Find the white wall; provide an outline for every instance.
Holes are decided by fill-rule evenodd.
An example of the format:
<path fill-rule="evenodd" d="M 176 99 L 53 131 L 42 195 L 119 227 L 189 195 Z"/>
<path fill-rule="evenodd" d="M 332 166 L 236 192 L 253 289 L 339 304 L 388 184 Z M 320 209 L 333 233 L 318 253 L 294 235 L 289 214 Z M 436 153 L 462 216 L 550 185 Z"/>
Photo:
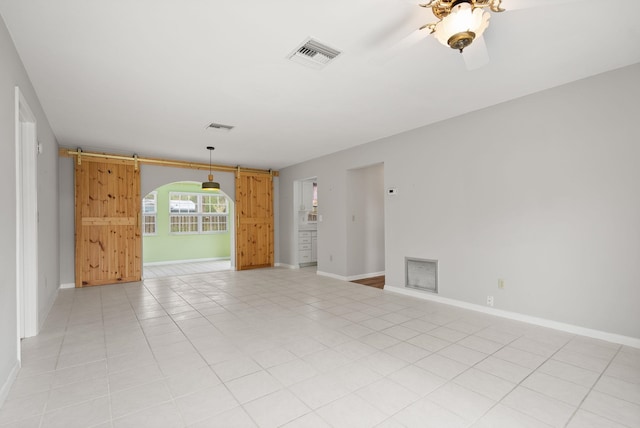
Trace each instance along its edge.
<path fill-rule="evenodd" d="M 60 208 L 59 227 L 60 238 L 59 243 L 60 265 L 60 281 L 61 285 L 70 286 L 75 286 L 75 271 L 74 267 L 75 259 L 75 222 L 74 224 L 75 210 L 74 177 L 74 158 L 58 157 L 59 169 L 59 185 L 58 191 Z"/>
<path fill-rule="evenodd" d="M 347 233 L 347 277 L 384 273 L 385 262 L 384 223 L 384 164 L 378 164 L 367 167 L 349 170 L 347 176 L 347 190 L 348 194 L 346 215 Z"/>
<path fill-rule="evenodd" d="M 39 214 L 38 219 L 38 287 L 39 323 L 41 328 L 57 295 L 60 275 L 59 234 L 58 228 L 59 222 L 58 176 L 58 144 L 34 93 L 33 100 L 28 101 L 30 106 L 35 103 L 37 111 L 37 128 L 38 140 L 42 147 L 42 151 L 37 157 L 38 167 L 37 171 L 38 179 L 37 202 Z"/>
<path fill-rule="evenodd" d="M 15 86 L 19 86 L 29 106 L 35 115 L 37 123 L 37 137 L 43 148 L 42 154 L 38 156 L 38 205 L 40 213 L 38 231 L 38 255 L 39 261 L 38 284 L 38 311 L 42 322 L 56 295 L 59 280 L 58 237 L 57 168 L 57 144 L 41 106 L 11 39 L 3 20 L 0 20 L 0 145 L 3 151 L 0 160 L 0 180 L 4 185 L 5 209 L 0 210 L 0 235 L 3 239 L 0 243 L 0 291 L 0 404 L 8 389 L 11 377 L 17 367 L 16 258 L 16 229 L 17 225 L 15 206 L 16 195 L 15 110 Z"/>
<path fill-rule="evenodd" d="M 142 197 L 159 187 L 166 184 L 174 182 L 187 181 L 202 182 L 207 180 L 208 171 L 160 166 L 150 165 L 141 165 L 141 197 Z M 231 172 L 218 172 L 214 171 L 214 181 L 220 183 L 221 189 L 228 197 L 235 201 L 235 174 Z"/>
<path fill-rule="evenodd" d="M 291 258 L 289 218 L 291 200 L 286 191 L 297 177 L 317 176 L 321 193 L 320 213 L 325 221 L 319 224 L 319 271 L 346 276 L 347 170 L 384 161 L 385 187 L 398 187 L 398 196 L 386 196 L 385 208 L 386 286 L 404 286 L 404 256 L 440 260 L 439 295 L 467 302 L 484 305 L 488 294 L 494 295 L 496 308 L 640 339 L 640 286 L 640 122 L 637 117 L 640 94 L 639 64 L 558 87 L 281 170 L 281 260 L 285 264 Z M 498 277 L 506 280 L 505 290 L 497 290 Z M 334 254 L 333 262 L 328 262 L 328 254 Z"/>

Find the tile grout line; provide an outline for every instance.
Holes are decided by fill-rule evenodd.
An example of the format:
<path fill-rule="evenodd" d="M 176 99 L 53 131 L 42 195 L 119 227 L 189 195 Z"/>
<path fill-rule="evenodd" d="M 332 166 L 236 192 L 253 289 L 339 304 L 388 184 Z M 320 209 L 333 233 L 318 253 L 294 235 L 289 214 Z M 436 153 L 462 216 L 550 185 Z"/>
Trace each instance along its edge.
<path fill-rule="evenodd" d="M 594 389 L 597 384 L 604 375 L 606 371 L 610 366 L 615 358 L 620 352 L 622 348 L 622 345 L 619 345 L 617 350 L 615 354 L 611 358 L 607 364 L 598 377 L 589 389 L 589 390 L 582 399 L 564 426 L 566 428 L 571 421 L 575 416 L 578 411 L 591 393 Z M 597 415 L 606 419 L 611 420 L 603 416 Z M 619 422 L 611 421 L 615 423 Z"/>
<path fill-rule="evenodd" d="M 69 308 L 65 323 L 64 333 L 58 351 L 56 358 L 56 363 L 55 368 L 53 371 L 53 379 L 48 391 L 47 399 L 43 408 L 42 412 L 40 416 L 40 421 L 38 427 L 42 428 L 44 423 L 44 419 L 49 403 L 50 398 L 53 391 L 53 384 L 55 380 L 55 374 L 58 370 L 57 367 L 63 347 L 65 342 L 72 310 L 76 300 L 77 292 L 75 288 L 73 290 L 73 298 Z"/>
<path fill-rule="evenodd" d="M 463 374 L 467 372 L 478 364 L 487 359 L 500 350 L 505 348 L 514 342 L 524 336 L 525 335 L 521 335 L 508 342 L 498 349 L 491 354 L 489 354 L 484 358 L 471 366 L 470 366 L 465 370 L 460 373 L 447 381 L 443 386 L 447 383 L 452 382 Z M 502 401 L 502 397 L 500 400 L 496 400 L 496 402 L 480 416 L 474 420 L 470 422 L 468 426 L 472 426 L 471 425 L 476 423 L 480 420 Z M 471 391 L 477 393 L 482 396 L 492 400 L 492 398 L 486 396 L 461 385 L 455 384 L 457 385 L 470 390 Z M 508 393 L 503 396 L 503 398 L 505 397 L 514 390 L 516 389 L 519 384 L 516 384 Z M 462 416 L 454 412 L 451 412 L 455 414 L 456 414 L 462 418 L 462 419 L 466 419 Z M 457 344 L 459 341 L 465 339 L 463 338 L 453 343 Z M 482 331 L 490 327 L 486 327 L 486 328 L 478 331 Z M 484 371 L 480 369 L 475 369 L 480 371 L 485 372 Z M 466 348 L 464 345 L 458 345 Z M 475 333 L 471 334 L 475 336 Z M 465 336 L 467 337 L 471 336 L 470 334 L 469 336 Z M 493 374 L 489 373 L 487 373 L 491 375 Z M 500 358 L 498 357 L 493 357 L 496 358 Z M 485 339 L 488 340 L 490 339 Z"/>
<path fill-rule="evenodd" d="M 529 390 L 543 395 L 546 397 L 562 403 L 567 404 L 553 397 L 548 396 L 548 395 L 531 389 L 521 384 L 535 373 L 545 364 L 549 361 L 552 360 L 554 355 L 555 355 L 563 349 L 577 336 L 571 334 L 571 338 L 560 347 L 535 368 L 516 385 L 509 393 L 502 397 L 499 403 L 501 403 L 504 398 L 515 390 L 519 386 L 520 386 Z M 528 415 L 506 404 L 502 404 L 505 406 L 519 413 L 532 418 L 545 424 L 550 425 L 545 422 L 533 416 Z"/>
<path fill-rule="evenodd" d="M 154 358 L 154 360 L 158 366 L 158 369 L 163 373 L 162 381 L 166 384 L 166 380 L 168 377 L 161 368 L 156 356 L 156 355 L 144 329 L 134 309 L 134 312 L 139 325 L 148 347 Z M 154 406 L 162 403 L 171 402 L 177 411 L 184 426 L 187 426 L 183 413 L 177 405 L 176 398 L 168 386 L 167 388 L 171 397 L 170 401 L 165 401 L 161 403 L 156 403 L 143 409 L 138 409 L 138 411 L 145 410 Z M 140 285 L 148 292 L 152 295 L 158 304 L 162 307 L 165 312 L 176 326 L 182 333 L 184 336 L 184 333 L 180 327 L 162 305 L 157 299 L 155 295 L 147 286 L 142 280 Z M 129 295 L 127 295 L 128 302 L 130 302 Z M 134 411 L 129 414 L 135 413 Z"/>
<path fill-rule="evenodd" d="M 107 385 L 107 394 L 109 413 L 109 422 L 112 428 L 113 426 L 113 416 L 111 396 L 111 388 L 109 376 L 109 369 L 108 352 L 106 334 L 104 318 L 104 310 L 103 291 L 101 288 L 100 290 L 101 316 L 103 332 L 103 338 L 105 354 L 106 375 Z"/>

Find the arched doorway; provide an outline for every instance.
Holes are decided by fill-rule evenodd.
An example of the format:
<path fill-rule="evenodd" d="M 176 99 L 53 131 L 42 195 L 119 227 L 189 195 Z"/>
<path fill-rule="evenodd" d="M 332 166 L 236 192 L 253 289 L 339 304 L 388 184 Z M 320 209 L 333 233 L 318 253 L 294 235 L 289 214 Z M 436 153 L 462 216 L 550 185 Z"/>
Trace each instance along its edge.
<path fill-rule="evenodd" d="M 202 191 L 200 182 L 188 181 L 180 181 L 161 185 L 142 198 L 142 239 L 143 279 L 225 270 L 234 268 L 235 245 L 234 238 L 234 201 L 223 191 L 216 192 Z"/>

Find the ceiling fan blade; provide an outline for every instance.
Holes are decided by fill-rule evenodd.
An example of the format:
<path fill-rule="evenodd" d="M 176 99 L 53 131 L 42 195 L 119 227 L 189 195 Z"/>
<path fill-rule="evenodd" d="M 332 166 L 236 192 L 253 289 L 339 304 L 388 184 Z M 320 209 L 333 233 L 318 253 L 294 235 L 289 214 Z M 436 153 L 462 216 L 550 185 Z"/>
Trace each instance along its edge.
<path fill-rule="evenodd" d="M 510 11 L 530 8 L 546 6 L 552 6 L 580 1 L 583 0 L 503 0 L 500 7 L 506 10 L 506 11 Z"/>
<path fill-rule="evenodd" d="M 415 30 L 395 44 L 390 48 L 390 51 L 396 53 L 400 52 L 411 47 L 417 43 L 423 40 L 429 36 L 429 30 L 423 29 L 425 30 Z"/>
<path fill-rule="evenodd" d="M 489 63 L 489 57 L 485 41 L 483 36 L 479 36 L 481 37 L 475 39 L 471 45 L 464 49 L 462 54 L 467 70 L 475 70 L 481 68 Z"/>
<path fill-rule="evenodd" d="M 429 36 L 429 30 L 416 30 L 412 32 L 393 45 L 386 49 L 383 54 L 377 56 L 375 62 L 381 63 L 385 63 L 390 61 L 402 52 L 408 49 L 419 42 L 423 40 Z"/>

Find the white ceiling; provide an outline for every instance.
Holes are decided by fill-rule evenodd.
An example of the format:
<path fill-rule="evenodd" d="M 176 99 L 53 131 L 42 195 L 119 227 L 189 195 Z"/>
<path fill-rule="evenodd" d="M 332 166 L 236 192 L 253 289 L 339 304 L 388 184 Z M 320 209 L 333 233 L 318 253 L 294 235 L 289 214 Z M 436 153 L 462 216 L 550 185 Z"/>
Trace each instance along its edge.
<path fill-rule="evenodd" d="M 491 62 L 479 70 L 467 71 L 459 54 L 429 37 L 390 56 L 394 46 L 422 24 L 435 21 L 430 11 L 407 0 L 274 0 L 270 1 L 178 0 L 0 0 L 0 10 L 60 145 L 73 147 L 208 162 L 207 144 L 216 146 L 213 163 L 277 169 L 609 70 L 640 62 L 640 1 L 544 0 L 503 0 L 504 13 L 493 14 L 485 38 Z M 321 71 L 286 60 L 286 56 L 309 36 L 344 52 Z M 236 126 L 228 133 L 205 129 L 211 121 Z M 509 11 L 533 3 L 536 7 Z M 500 126 L 499 118 L 486 126 Z"/>

